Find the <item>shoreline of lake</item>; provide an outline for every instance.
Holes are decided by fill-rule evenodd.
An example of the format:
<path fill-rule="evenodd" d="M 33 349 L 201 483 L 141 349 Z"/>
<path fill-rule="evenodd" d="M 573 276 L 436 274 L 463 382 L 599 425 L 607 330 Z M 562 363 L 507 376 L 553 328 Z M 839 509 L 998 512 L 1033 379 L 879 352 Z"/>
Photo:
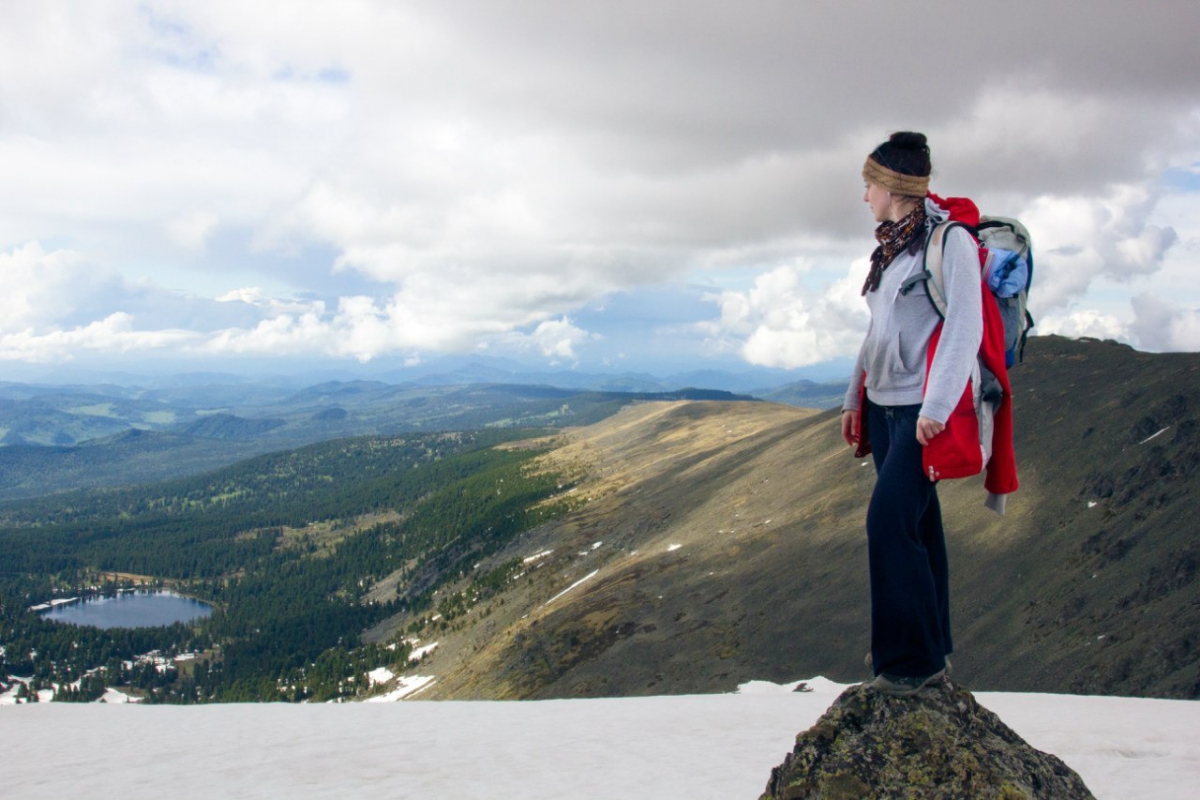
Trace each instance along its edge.
<path fill-rule="evenodd" d="M 115 594 L 83 596 L 55 600 L 31 608 L 45 618 L 57 623 L 105 629 L 112 628 L 135 628 L 168 626 L 179 622 L 186 623 L 210 616 L 216 609 L 212 604 L 168 589 L 136 589 L 119 589 Z"/>

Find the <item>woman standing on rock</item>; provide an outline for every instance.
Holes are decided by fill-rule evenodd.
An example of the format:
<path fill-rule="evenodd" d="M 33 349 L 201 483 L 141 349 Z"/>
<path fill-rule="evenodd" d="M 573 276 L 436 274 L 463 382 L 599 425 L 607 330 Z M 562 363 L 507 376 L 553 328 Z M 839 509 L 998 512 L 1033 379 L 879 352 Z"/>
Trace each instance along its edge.
<path fill-rule="evenodd" d="M 947 313 L 944 323 L 928 297 L 924 281 L 924 248 L 931 229 L 947 215 L 927 198 L 932 162 L 924 134 L 901 131 L 870 153 L 863 169 L 866 201 L 878 226 L 875 232 L 877 243 L 863 290 L 872 318 L 843 405 L 842 434 L 848 444 L 873 455 L 877 480 L 868 508 L 867 527 L 871 596 L 871 662 L 875 677 L 869 686 L 894 695 L 912 694 L 943 677 L 952 647 L 949 613 L 948 564 L 936 484 L 923 469 L 922 450 L 943 432 L 971 377 L 983 333 L 978 248 L 971 235 L 957 225 L 947 232 L 943 260 Z M 940 324 L 941 332 L 930 359 L 931 339 Z"/>

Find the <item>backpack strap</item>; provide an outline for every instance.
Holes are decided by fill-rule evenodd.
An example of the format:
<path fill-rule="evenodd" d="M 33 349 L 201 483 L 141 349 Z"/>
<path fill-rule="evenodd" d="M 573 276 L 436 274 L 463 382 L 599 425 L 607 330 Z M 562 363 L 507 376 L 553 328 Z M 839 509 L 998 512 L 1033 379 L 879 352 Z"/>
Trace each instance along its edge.
<path fill-rule="evenodd" d="M 971 233 L 970 227 L 960 222 L 948 221 L 933 226 L 926 239 L 923 271 L 910 277 L 901 285 L 900 293 L 905 295 L 917 284 L 922 282 L 926 283 L 926 293 L 940 319 L 945 320 L 948 305 L 946 296 L 943 266 L 943 257 L 946 238 L 950 229 L 954 227 L 960 227 Z"/>
<path fill-rule="evenodd" d="M 924 260 L 925 268 L 923 272 L 911 277 L 902 284 L 901 292 L 906 293 L 917 283 L 924 281 L 931 302 L 940 319 L 945 320 L 948 306 L 945 289 L 943 262 L 945 240 L 952 227 L 961 227 L 975 238 L 975 232 L 963 222 L 949 221 L 936 225 L 927 238 Z M 979 391 L 980 399 L 988 402 L 993 408 L 999 404 L 1003 396 L 1003 387 L 995 374 L 984 364 L 980 361 L 978 375 L 971 378 Z"/>

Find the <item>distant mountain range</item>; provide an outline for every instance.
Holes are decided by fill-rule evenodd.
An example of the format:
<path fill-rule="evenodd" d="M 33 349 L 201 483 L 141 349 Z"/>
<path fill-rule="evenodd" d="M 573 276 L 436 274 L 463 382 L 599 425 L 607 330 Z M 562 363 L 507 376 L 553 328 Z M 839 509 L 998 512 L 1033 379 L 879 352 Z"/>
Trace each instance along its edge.
<path fill-rule="evenodd" d="M 404 383 L 358 379 L 303 385 L 275 378 L 254 379 L 210 373 L 147 378 L 146 383 L 58 385 L 0 382 L 0 500 L 78 488 L 123 484 L 182 476 L 234 462 L 251 455 L 349 436 L 489 427 L 558 427 L 591 423 L 634 401 L 650 399 L 759 397 L 778 402 L 824 407 L 840 402 L 844 384 L 817 384 L 807 380 L 766 389 L 744 390 L 778 371 L 686 373 L 666 379 L 640 374 L 590 375 L 568 371 L 517 373 L 519 365 L 493 359 L 486 361 L 450 362 L 388 375 L 409 378 Z M 122 434 L 145 433 L 136 439 Z"/>
<path fill-rule="evenodd" d="M 80 389 L 140 387 L 144 390 L 173 390 L 221 386 L 252 386 L 294 390 L 321 382 L 350 383 L 357 381 L 376 381 L 389 384 L 460 385 L 479 383 L 502 383 L 548 385 L 564 388 L 624 391 L 667 391 L 690 387 L 717 389 L 748 395 L 803 380 L 817 381 L 842 380 L 852 367 L 845 358 L 795 370 L 756 367 L 745 365 L 729 368 L 680 369 L 672 371 L 590 370 L 539 367 L 506 358 L 476 354 L 467 356 L 442 356 L 391 369 L 353 370 L 315 366 L 298 373 L 265 368 L 252 374 L 214 371 L 182 373 L 89 370 L 78 368 L 39 371 L 37 378 L 23 377 L 23 383 L 38 387 L 74 387 Z"/>

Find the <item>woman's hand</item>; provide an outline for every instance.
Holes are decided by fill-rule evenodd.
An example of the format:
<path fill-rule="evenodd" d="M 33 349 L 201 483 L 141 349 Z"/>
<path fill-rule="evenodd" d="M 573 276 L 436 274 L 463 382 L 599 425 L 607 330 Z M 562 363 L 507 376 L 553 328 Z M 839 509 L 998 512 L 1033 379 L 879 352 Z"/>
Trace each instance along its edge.
<path fill-rule="evenodd" d="M 842 434 L 843 438 L 849 446 L 853 447 L 857 445 L 859 440 L 858 433 L 858 423 L 860 415 L 860 411 L 852 410 L 844 410 L 842 416 Z"/>
<path fill-rule="evenodd" d="M 919 443 L 923 446 L 927 446 L 933 438 L 945 429 L 945 424 L 928 418 L 921 415 L 918 419 L 916 427 L 916 437 Z"/>

